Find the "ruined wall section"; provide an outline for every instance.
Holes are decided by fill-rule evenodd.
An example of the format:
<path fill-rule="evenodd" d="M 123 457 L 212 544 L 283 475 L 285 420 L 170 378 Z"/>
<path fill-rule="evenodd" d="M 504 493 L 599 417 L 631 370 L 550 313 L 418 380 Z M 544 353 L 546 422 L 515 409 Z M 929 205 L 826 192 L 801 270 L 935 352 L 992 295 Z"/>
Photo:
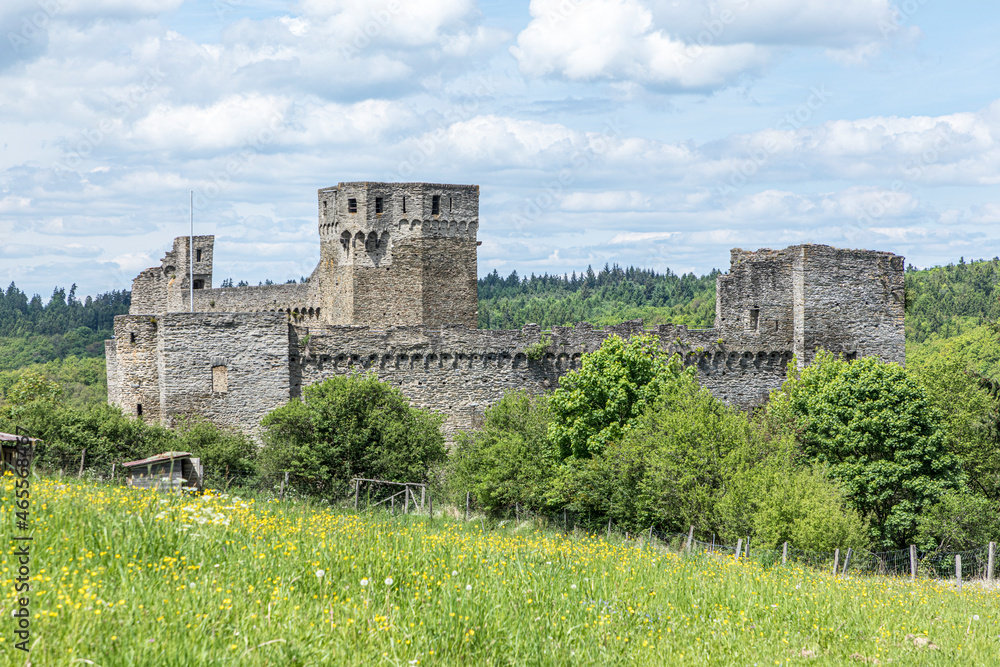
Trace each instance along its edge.
<path fill-rule="evenodd" d="M 734 248 L 731 252 L 731 265 L 729 273 L 720 275 L 717 279 L 716 328 L 720 336 L 730 343 L 750 348 L 773 349 L 792 349 L 794 340 L 793 285 L 792 267 L 795 254 L 788 249 L 776 251 L 766 249 L 754 252 Z"/>
<path fill-rule="evenodd" d="M 144 269 L 133 281 L 129 311 L 129 315 L 152 314 L 167 312 L 167 284 L 168 280 L 160 267 Z"/>
<path fill-rule="evenodd" d="M 888 252 L 838 249 L 820 245 L 805 245 L 794 248 L 800 256 L 801 270 L 798 275 L 802 285 L 796 289 L 802 294 L 800 321 L 802 337 L 796 351 L 804 365 L 811 362 L 817 349 L 822 348 L 851 358 L 876 356 L 887 362 L 905 363 L 904 295 L 904 258 Z"/>
<path fill-rule="evenodd" d="M 904 258 L 887 252 L 841 249 L 820 245 L 805 244 L 780 250 L 732 251 L 730 272 L 718 277 L 716 328 L 727 344 L 747 349 L 792 349 L 801 366 L 811 362 L 817 349 L 823 348 L 851 359 L 860 356 L 879 356 L 883 361 L 905 363 L 903 285 Z"/>
<path fill-rule="evenodd" d="M 271 410 L 287 402 L 290 394 L 289 379 L 289 324 L 282 313 L 261 312 L 257 313 L 179 313 L 160 317 L 159 355 L 161 392 L 163 397 L 162 422 L 173 426 L 178 417 L 200 415 L 218 425 L 252 433 L 256 431 L 262 418 Z"/>
<path fill-rule="evenodd" d="M 286 284 L 219 288 L 195 291 L 195 312 L 284 312 L 288 314 L 296 314 L 300 317 L 316 316 L 318 305 L 314 300 L 308 283 L 290 283 Z"/>
<path fill-rule="evenodd" d="M 141 418 L 148 422 L 160 421 L 161 415 L 158 357 L 159 330 L 158 317 L 147 315 L 120 315 L 115 318 L 114 324 L 115 338 L 111 342 L 115 347 L 114 363 L 109 365 L 109 402 L 120 406 L 125 414 Z M 113 367 L 118 379 L 116 391 L 111 389 L 111 371 Z"/>
<path fill-rule="evenodd" d="M 189 275 L 191 271 L 189 248 L 192 240 L 185 236 L 174 238 L 172 250 L 167 252 L 161 260 L 161 266 L 143 270 L 133 282 L 132 296 L 129 313 L 133 315 L 188 311 L 190 307 Z M 214 253 L 214 235 L 194 236 L 195 261 L 193 266 L 196 291 L 211 288 Z"/>
<path fill-rule="evenodd" d="M 291 365 L 292 396 L 299 396 L 303 387 L 333 376 L 373 371 L 382 380 L 399 387 L 413 405 L 446 414 L 444 431 L 449 439 L 458 431 L 475 427 L 486 409 L 509 391 L 527 390 L 538 394 L 553 389 L 566 372 L 580 367 L 582 355 L 597 350 L 606 337 L 615 334 L 626 337 L 649 332 L 658 337 L 664 350 L 680 354 L 685 364 L 696 366 L 701 382 L 721 399 L 738 406 L 756 405 L 783 381 L 791 350 L 740 350 L 719 343 L 714 330 L 690 330 L 682 326 L 664 325 L 651 332 L 643 329 L 640 320 L 598 330 L 587 324 L 554 328 L 548 333 L 531 324 L 520 330 L 472 330 L 465 327 L 398 327 L 386 328 L 318 326 L 292 328 Z M 544 336 L 552 343 L 539 361 L 528 360 L 527 348 L 540 342 Z"/>

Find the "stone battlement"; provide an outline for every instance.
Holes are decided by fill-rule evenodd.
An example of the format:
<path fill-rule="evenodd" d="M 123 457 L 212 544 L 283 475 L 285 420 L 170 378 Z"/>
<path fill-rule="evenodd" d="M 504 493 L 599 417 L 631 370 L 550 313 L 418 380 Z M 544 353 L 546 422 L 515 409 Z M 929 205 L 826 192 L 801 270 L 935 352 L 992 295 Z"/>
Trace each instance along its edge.
<path fill-rule="evenodd" d="M 254 433 L 263 414 L 301 394 L 303 387 L 332 376 L 368 371 L 399 387 L 413 404 L 444 413 L 446 435 L 475 426 L 486 408 L 511 390 L 547 391 L 609 336 L 654 335 L 664 349 L 696 368 L 702 384 L 727 403 L 747 407 L 761 404 L 784 380 L 788 363 L 795 357 L 804 365 L 820 347 L 852 357 L 872 355 L 903 364 L 903 258 L 886 252 L 801 245 L 778 250 L 732 251 L 730 273 L 718 276 L 715 328 L 698 330 L 668 323 L 646 331 L 639 320 L 599 329 L 585 323 L 543 331 L 536 324 L 513 330 L 476 330 L 476 257 L 479 191 L 477 186 L 349 182 L 318 191 L 321 258 L 308 283 L 251 287 L 211 288 L 214 236 L 180 237 L 158 266 L 144 271 L 134 281 L 131 314 L 115 318 L 115 339 L 106 342 L 109 401 L 138 417 L 171 425 L 178 417 L 199 414 L 218 424 Z M 191 249 L 195 262 L 193 314 L 189 303 Z"/>

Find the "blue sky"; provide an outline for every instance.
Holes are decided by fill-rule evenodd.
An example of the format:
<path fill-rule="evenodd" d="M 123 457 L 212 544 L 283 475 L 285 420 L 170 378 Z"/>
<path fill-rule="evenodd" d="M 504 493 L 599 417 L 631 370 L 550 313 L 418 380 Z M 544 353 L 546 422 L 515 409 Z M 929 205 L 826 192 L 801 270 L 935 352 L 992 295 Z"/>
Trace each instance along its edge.
<path fill-rule="evenodd" d="M 781 247 L 806 242 L 894 251 L 918 267 L 1000 255 L 1000 44 L 997 6 L 935 0 L 539 0 L 528 3 L 463 0 L 306 0 L 295 2 L 236 0 L 4 0 L 0 16 L 0 280 L 48 297 L 53 287 L 77 283 L 79 295 L 128 288 L 138 271 L 156 264 L 174 236 L 187 233 L 188 190 L 196 191 L 196 232 L 216 234 L 216 280 L 279 281 L 309 274 L 318 258 L 315 190 L 347 180 L 410 180 L 481 185 L 480 272 L 561 273 L 612 263 L 699 273 L 728 268 L 729 248 Z"/>

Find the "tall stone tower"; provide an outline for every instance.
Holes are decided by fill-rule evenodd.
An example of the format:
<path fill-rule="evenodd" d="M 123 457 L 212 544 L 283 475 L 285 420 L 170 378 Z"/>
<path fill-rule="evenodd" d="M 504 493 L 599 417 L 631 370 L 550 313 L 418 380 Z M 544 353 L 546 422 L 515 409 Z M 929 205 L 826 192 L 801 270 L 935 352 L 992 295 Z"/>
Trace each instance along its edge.
<path fill-rule="evenodd" d="M 479 186 L 414 183 L 390 183 L 356 182 L 320 189 L 318 195 L 321 259 L 309 282 L 325 322 L 337 325 L 367 325 L 381 327 L 397 325 L 458 326 L 477 327 L 477 238 L 479 202 Z"/>

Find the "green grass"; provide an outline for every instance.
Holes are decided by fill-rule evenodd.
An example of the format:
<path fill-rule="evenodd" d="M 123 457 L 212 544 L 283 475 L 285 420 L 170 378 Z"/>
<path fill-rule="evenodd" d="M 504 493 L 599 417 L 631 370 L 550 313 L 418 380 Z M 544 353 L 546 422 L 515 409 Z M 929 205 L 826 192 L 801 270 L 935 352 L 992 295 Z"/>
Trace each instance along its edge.
<path fill-rule="evenodd" d="M 839 577 L 796 567 L 770 567 L 706 555 L 684 557 L 635 543 L 538 531 L 524 524 L 483 532 L 480 523 L 412 516 L 361 515 L 307 505 L 219 497 L 179 498 L 93 484 L 35 480 L 31 503 L 33 520 L 32 665 L 213 665 L 604 664 L 693 665 L 843 664 L 853 659 L 906 664 L 990 664 L 1000 661 L 999 593 L 970 585 L 959 595 L 945 582 Z M 13 648 L 14 565 L 8 551 L 2 564 L 4 633 L 0 634 L 0 663 L 24 665 L 27 656 Z M 13 483 L 7 476 L 2 493 L 4 508 L 12 523 Z M 937 648 L 915 645 L 912 636 L 925 637 Z"/>

